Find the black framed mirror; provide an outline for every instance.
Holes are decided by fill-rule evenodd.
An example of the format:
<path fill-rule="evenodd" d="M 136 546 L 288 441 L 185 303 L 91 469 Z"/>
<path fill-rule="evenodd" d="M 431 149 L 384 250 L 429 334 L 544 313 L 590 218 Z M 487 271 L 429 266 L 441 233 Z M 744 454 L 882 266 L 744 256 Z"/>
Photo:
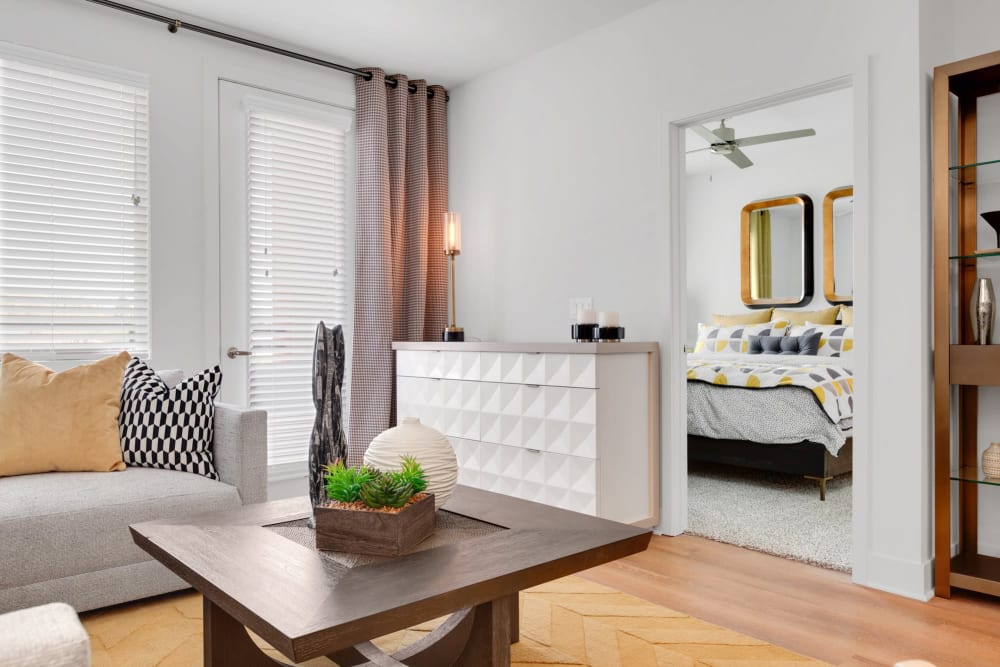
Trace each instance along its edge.
<path fill-rule="evenodd" d="M 814 268 L 813 257 L 813 206 L 811 198 L 804 194 L 795 194 L 752 202 L 743 207 L 741 214 L 741 295 L 743 303 L 752 309 L 776 306 L 803 306 L 811 301 L 813 294 Z"/>

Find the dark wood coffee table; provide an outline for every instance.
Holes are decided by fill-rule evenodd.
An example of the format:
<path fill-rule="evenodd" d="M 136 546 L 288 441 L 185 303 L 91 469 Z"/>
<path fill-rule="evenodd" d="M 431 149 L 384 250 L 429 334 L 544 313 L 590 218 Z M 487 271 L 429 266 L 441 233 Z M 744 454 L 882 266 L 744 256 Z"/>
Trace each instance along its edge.
<path fill-rule="evenodd" d="M 266 527 L 306 518 L 311 514 L 308 498 L 268 502 L 235 510 L 133 525 L 131 529 L 135 542 L 204 595 L 204 653 L 206 666 L 272 667 L 280 664 L 261 651 L 246 634 L 247 627 L 296 663 L 324 655 L 341 665 L 440 667 L 448 665 L 509 665 L 511 643 L 518 638 L 517 591 L 645 550 L 651 531 L 488 492 L 459 486 L 445 507 L 447 512 L 504 528 L 490 534 L 356 567 L 343 567 L 313 548 L 302 545 Z M 368 640 L 448 614 L 453 614 L 426 638 L 389 656 Z"/>

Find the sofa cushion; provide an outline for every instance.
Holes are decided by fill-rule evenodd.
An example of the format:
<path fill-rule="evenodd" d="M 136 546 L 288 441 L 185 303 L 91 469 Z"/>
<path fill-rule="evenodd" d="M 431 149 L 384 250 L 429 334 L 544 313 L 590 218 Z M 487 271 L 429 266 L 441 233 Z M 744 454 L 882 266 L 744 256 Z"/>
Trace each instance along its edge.
<path fill-rule="evenodd" d="M 168 469 L 196 473 L 219 480 L 213 459 L 214 400 L 220 389 L 222 375 L 219 366 L 209 369 L 170 389 L 161 377 L 140 358 L 133 358 L 126 368 L 121 394 L 121 413 L 119 418 L 122 452 L 126 465 Z"/>
<path fill-rule="evenodd" d="M 195 474 L 157 469 L 131 467 L 113 475 L 87 472 L 51 473 L 0 478 L 0 564 L 0 589 L 140 562 L 151 557 L 134 544 L 128 526 L 140 522 L 239 507 L 241 503 L 236 487 Z"/>
<path fill-rule="evenodd" d="M 118 430 L 119 402 L 124 369 L 130 357 L 126 351 L 118 355 L 58 372 L 9 353 L 3 354 L 0 375 L 0 475 L 16 475 L 57 471 L 119 471 L 124 469 Z"/>

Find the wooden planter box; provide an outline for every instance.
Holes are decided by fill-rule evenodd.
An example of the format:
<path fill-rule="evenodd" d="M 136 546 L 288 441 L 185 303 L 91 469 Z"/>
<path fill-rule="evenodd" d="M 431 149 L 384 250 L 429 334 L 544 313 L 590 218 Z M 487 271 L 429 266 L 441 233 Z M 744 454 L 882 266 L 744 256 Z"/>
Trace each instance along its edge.
<path fill-rule="evenodd" d="M 314 507 L 316 529 L 316 545 L 318 549 L 350 553 L 383 556 L 397 556 L 407 552 L 432 534 L 435 528 L 435 506 L 433 494 L 426 494 L 422 499 L 407 506 L 399 512 L 370 511 L 321 506 Z"/>

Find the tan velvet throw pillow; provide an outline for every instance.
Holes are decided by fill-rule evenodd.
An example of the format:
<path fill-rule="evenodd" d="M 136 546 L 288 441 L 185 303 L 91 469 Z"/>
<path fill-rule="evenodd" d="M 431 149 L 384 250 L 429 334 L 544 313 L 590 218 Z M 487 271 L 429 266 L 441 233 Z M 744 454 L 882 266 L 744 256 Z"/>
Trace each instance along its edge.
<path fill-rule="evenodd" d="M 728 327 L 743 324 L 761 324 L 769 322 L 771 319 L 772 308 L 767 308 L 761 310 L 735 314 L 712 314 L 712 321 L 713 325 Z"/>
<path fill-rule="evenodd" d="M 853 306 L 848 306 L 842 305 L 840 311 L 840 324 L 847 325 L 854 326 L 853 313 Z"/>
<path fill-rule="evenodd" d="M 3 355 L 0 365 L 0 477 L 54 471 L 124 471 L 118 423 L 123 372 L 130 358 L 126 351 L 117 355 L 57 373 L 43 366 L 9 353 Z"/>
<path fill-rule="evenodd" d="M 775 309 L 772 316 L 775 319 L 787 320 L 793 325 L 804 325 L 807 321 L 814 324 L 831 325 L 836 324 L 838 315 L 840 311 L 840 306 L 838 305 L 825 309 L 805 311 L 803 310 L 781 309 Z"/>

